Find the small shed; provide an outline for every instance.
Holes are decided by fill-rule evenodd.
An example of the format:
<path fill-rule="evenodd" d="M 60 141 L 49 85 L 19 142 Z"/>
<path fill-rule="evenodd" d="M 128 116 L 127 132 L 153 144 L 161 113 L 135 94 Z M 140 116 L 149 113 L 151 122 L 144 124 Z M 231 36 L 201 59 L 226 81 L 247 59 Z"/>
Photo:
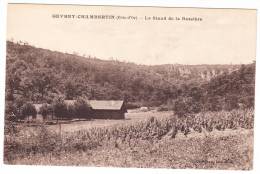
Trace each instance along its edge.
<path fill-rule="evenodd" d="M 125 102 L 122 100 L 88 100 L 88 104 L 90 105 L 91 109 L 91 117 L 95 119 L 123 119 L 125 118 L 125 114 L 127 111 Z M 65 100 L 65 103 L 68 105 L 72 105 L 74 104 L 76 100 Z"/>
<path fill-rule="evenodd" d="M 122 100 L 89 100 L 89 103 L 91 107 L 92 111 L 92 117 L 98 119 L 123 119 L 125 118 L 125 114 L 127 111 L 125 104 L 126 103 Z"/>

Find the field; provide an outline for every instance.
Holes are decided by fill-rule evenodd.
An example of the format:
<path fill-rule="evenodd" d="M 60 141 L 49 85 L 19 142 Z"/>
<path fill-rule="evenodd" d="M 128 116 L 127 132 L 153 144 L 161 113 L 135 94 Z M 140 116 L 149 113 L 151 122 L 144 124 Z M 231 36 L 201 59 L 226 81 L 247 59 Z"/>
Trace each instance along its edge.
<path fill-rule="evenodd" d="M 133 147 L 116 147 L 112 145 L 106 148 L 100 147 L 92 150 L 84 151 L 79 150 L 72 153 L 62 153 L 58 155 L 53 153 L 41 154 L 31 154 L 23 158 L 12 161 L 11 164 L 26 164 L 49 165 L 70 165 L 99 166 L 122 167 L 147 167 L 152 168 L 156 167 L 165 168 L 196 168 L 229 169 L 241 169 L 245 170 L 252 169 L 252 157 L 253 153 L 252 149 L 253 139 L 253 134 L 252 130 L 231 130 L 223 132 L 213 132 L 210 137 L 205 137 L 196 133 L 187 137 L 178 136 L 174 140 L 167 138 L 154 142 L 145 142 L 147 141 L 136 142 L 137 145 Z"/>
<path fill-rule="evenodd" d="M 126 120 L 108 120 L 77 122 L 69 124 L 62 124 L 62 132 L 58 132 L 58 125 L 30 127 L 30 131 L 25 134 L 22 130 L 14 136 L 6 137 L 5 142 L 5 163 L 10 164 L 65 165 L 102 166 L 125 167 L 176 168 L 200 168 L 223 169 L 240 169 L 247 170 L 252 169 L 253 146 L 253 110 L 235 110 L 230 112 L 211 112 L 202 114 L 192 115 L 182 119 L 178 119 L 169 112 L 163 112 L 129 113 Z"/>
<path fill-rule="evenodd" d="M 126 125 L 133 124 L 137 122 L 144 121 L 152 117 L 157 118 L 169 118 L 172 114 L 173 116 L 173 112 L 171 111 L 158 112 L 154 110 L 145 112 L 140 112 L 136 110 L 131 110 L 125 114 L 125 118 L 124 120 L 120 119 L 119 120 L 107 119 L 94 119 L 88 120 L 76 119 L 68 121 L 64 120 L 59 120 L 58 124 L 50 125 L 45 125 L 46 128 L 51 131 L 55 131 L 55 132 L 59 133 L 60 131 L 64 133 L 68 132 L 72 132 L 94 128 L 110 127 L 115 126 L 122 125 Z M 26 127 L 23 127 L 22 134 L 26 133 L 26 134 L 31 132 L 35 126 L 41 124 L 41 118 L 37 119 L 40 120 L 38 123 L 32 123 L 28 125 L 28 123 Z M 53 121 L 56 122 L 56 120 Z"/>
<path fill-rule="evenodd" d="M 135 112 L 133 109 L 133 111 L 125 114 L 125 120 L 118 120 L 102 119 L 98 119 L 87 121 L 79 121 L 71 122 L 68 124 L 61 124 L 62 133 L 63 132 L 71 132 L 88 129 L 93 128 L 111 127 L 112 126 L 122 125 L 133 124 L 133 123 L 141 121 L 146 120 L 152 117 L 159 118 L 166 118 L 172 115 L 172 113 L 171 111 L 165 112 L 147 111 L 149 112 Z M 49 125 L 48 128 L 52 130 L 59 131 L 59 126 L 55 125 Z"/>

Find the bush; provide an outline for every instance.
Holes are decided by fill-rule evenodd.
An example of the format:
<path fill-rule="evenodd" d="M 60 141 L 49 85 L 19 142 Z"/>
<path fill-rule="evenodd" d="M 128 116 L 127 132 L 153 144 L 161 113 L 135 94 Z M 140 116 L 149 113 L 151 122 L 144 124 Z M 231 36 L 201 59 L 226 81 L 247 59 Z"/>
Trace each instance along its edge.
<path fill-rule="evenodd" d="M 13 103 L 11 102 L 6 102 L 5 105 L 5 120 L 11 121 L 15 121 L 17 119 L 15 115 L 16 115 L 17 109 Z"/>
<path fill-rule="evenodd" d="M 136 109 L 141 107 L 142 105 L 139 103 L 134 103 L 130 102 L 132 103 L 128 102 L 126 104 L 126 108 L 129 109 Z"/>
<path fill-rule="evenodd" d="M 61 118 L 66 116 L 67 114 L 67 106 L 65 102 L 63 97 L 59 97 L 55 98 L 53 103 L 52 106 L 53 112 L 56 118 Z"/>
<path fill-rule="evenodd" d="M 12 101 L 6 101 L 5 110 L 6 117 L 8 117 L 12 115 L 12 117 L 15 117 L 15 120 L 19 119 L 23 119 L 22 112 L 21 114 L 22 107 L 24 104 L 25 99 L 24 98 L 20 96 L 16 96 L 14 100 Z"/>
<path fill-rule="evenodd" d="M 47 115 L 51 114 L 52 110 L 52 108 L 46 103 L 45 103 L 40 107 L 39 111 L 39 115 L 40 113 L 43 117 L 43 119 L 46 119 Z"/>
<path fill-rule="evenodd" d="M 76 116 L 75 106 L 73 103 L 72 105 L 70 104 L 68 105 L 67 106 L 67 110 L 66 117 L 69 118 L 75 118 Z"/>
<path fill-rule="evenodd" d="M 91 108 L 88 102 L 87 103 L 87 99 L 83 98 L 78 98 L 74 104 L 75 113 L 76 117 L 83 118 L 90 118 Z"/>
<path fill-rule="evenodd" d="M 245 108 L 249 108 L 254 107 L 254 96 L 248 96 L 246 97 L 240 98 L 239 100 L 240 106 L 242 109 Z"/>
<path fill-rule="evenodd" d="M 229 95 L 225 97 L 225 98 L 224 110 L 231 111 L 229 110 L 237 109 L 239 107 L 238 102 L 238 97 L 235 95 Z"/>
<path fill-rule="evenodd" d="M 22 119 L 23 119 L 27 117 L 32 116 L 35 120 L 37 113 L 35 106 L 31 103 L 28 102 L 24 104 L 21 108 L 21 113 Z"/>
<path fill-rule="evenodd" d="M 173 110 L 176 115 L 180 117 L 184 117 L 188 115 L 189 114 L 199 113 L 202 109 L 203 108 L 201 103 L 195 101 L 193 98 L 189 97 L 184 97 L 186 98 L 180 98 L 174 101 L 173 104 Z"/>

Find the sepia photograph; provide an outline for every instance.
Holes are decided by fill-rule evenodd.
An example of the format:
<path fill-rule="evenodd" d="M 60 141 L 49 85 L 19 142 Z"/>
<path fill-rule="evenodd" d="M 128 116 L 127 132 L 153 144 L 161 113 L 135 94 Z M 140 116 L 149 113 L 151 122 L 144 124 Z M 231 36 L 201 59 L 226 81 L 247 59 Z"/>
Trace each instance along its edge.
<path fill-rule="evenodd" d="M 5 88 L 4 147 L 3 164 L 12 165 L 73 166 L 97 167 L 186 169 L 247 170 L 253 170 L 255 99 L 257 9 L 238 9 L 171 7 L 92 5 L 28 4 L 8 3 L 7 10 Z"/>

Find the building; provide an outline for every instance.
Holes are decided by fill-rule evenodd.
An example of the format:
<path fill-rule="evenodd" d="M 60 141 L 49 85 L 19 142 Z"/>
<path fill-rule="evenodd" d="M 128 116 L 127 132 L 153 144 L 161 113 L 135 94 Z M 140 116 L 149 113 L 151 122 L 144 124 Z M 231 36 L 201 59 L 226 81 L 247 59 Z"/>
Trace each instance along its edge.
<path fill-rule="evenodd" d="M 125 104 L 126 103 L 122 100 L 89 100 L 89 104 L 90 104 L 92 110 L 91 114 L 93 118 L 100 119 L 123 119 L 125 118 L 125 114 L 127 111 Z"/>
<path fill-rule="evenodd" d="M 88 102 L 91 108 L 91 114 L 90 112 L 91 118 L 98 119 L 123 119 L 125 118 L 125 114 L 127 111 L 125 103 L 123 100 L 88 100 Z M 70 105 L 74 104 L 75 100 L 65 100 L 66 105 Z"/>

